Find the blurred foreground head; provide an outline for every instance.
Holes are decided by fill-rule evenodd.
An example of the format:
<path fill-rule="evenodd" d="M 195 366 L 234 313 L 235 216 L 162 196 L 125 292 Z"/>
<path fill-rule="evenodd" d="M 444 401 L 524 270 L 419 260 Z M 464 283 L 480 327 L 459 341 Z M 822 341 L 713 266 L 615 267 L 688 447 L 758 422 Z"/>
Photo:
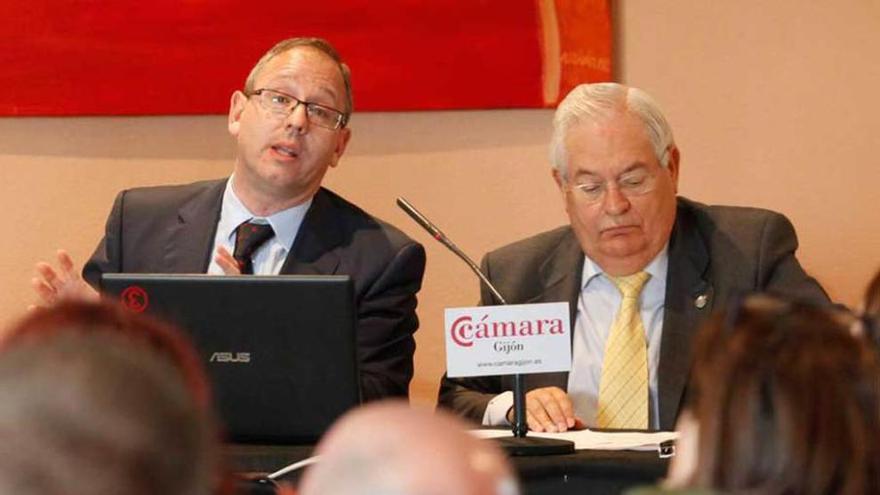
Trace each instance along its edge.
<path fill-rule="evenodd" d="M 842 312 L 783 301 L 766 296 L 751 296 L 719 315 L 697 335 L 693 373 L 694 400 L 680 423 L 684 436 L 670 476 L 674 484 L 713 489 L 725 492 L 823 494 L 880 493 L 880 366 L 874 345 L 863 333 L 852 331 L 855 317 Z"/>
<path fill-rule="evenodd" d="M 515 476 L 503 452 L 491 441 L 478 439 L 466 432 L 467 426 L 458 419 L 444 413 L 410 408 L 406 403 L 386 402 L 364 406 L 343 417 L 330 431 L 319 445 L 317 453 L 322 458 L 304 474 L 301 495 L 355 495 L 359 494 L 404 495 L 515 495 L 519 493 Z"/>
<path fill-rule="evenodd" d="M 880 271 L 878 271 L 868 285 L 864 297 L 863 306 L 864 322 L 868 327 L 869 333 L 876 342 L 880 345 Z"/>
<path fill-rule="evenodd" d="M 864 311 L 869 314 L 876 317 L 880 316 L 880 271 L 878 271 L 868 285 L 864 298 Z"/>
<path fill-rule="evenodd" d="M 70 333 L 43 341 L 26 342 L 7 349 L 0 356 L 0 492 L 21 495 L 84 493 L 95 495 L 125 494 L 129 495 L 166 494 L 194 495 L 211 493 L 216 479 L 216 448 L 213 430 L 172 364 L 156 355 L 152 355 L 118 335 L 104 333 L 82 334 Z"/>
<path fill-rule="evenodd" d="M 207 378 L 198 355 L 191 343 L 184 338 L 182 333 L 174 327 L 142 314 L 135 313 L 118 304 L 107 302 L 72 302 L 68 301 L 46 308 L 40 308 L 29 313 L 22 319 L 0 335 L 0 351 L 26 343 L 47 341 L 61 335 L 103 333 L 116 334 L 140 348 L 142 352 L 158 354 L 174 365 L 197 402 L 204 408 L 210 408 L 211 402 L 210 392 Z"/>
<path fill-rule="evenodd" d="M 0 343 L 0 493 L 23 495 L 65 495 L 70 493 L 145 495 L 149 494 L 196 495 L 215 493 L 220 487 L 219 449 L 216 426 L 206 405 L 208 394 L 201 369 L 193 364 L 193 350 L 174 336 L 172 329 L 111 305 L 68 303 L 33 312 L 5 333 Z"/>

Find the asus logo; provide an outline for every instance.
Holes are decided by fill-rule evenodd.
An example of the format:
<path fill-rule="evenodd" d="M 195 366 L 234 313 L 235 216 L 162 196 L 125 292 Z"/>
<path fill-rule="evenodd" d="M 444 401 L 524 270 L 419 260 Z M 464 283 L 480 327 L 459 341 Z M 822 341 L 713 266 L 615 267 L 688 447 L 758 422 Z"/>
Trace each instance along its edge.
<path fill-rule="evenodd" d="M 250 353 L 246 352 L 239 352 L 235 353 L 229 352 L 213 352 L 209 359 L 209 362 L 228 363 L 249 363 L 251 359 Z"/>

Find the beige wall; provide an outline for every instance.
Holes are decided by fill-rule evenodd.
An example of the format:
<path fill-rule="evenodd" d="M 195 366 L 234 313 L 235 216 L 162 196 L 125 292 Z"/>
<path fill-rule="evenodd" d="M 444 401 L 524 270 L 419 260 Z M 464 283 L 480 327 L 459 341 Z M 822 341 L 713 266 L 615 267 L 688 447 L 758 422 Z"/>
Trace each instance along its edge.
<path fill-rule="evenodd" d="M 880 1 L 776 1 L 632 0 L 617 4 L 619 74 L 622 80 L 651 91 L 666 109 L 683 155 L 681 193 L 706 202 L 755 205 L 781 210 L 793 220 L 801 237 L 800 258 L 838 300 L 854 305 L 867 279 L 880 264 L 880 214 L 874 190 L 880 182 L 880 163 L 875 149 L 880 139 L 880 66 L 875 55 L 880 44 Z M 428 266 L 421 298 L 414 399 L 432 403 L 443 367 L 442 308 L 476 302 L 478 286 L 466 268 L 411 223 L 394 205 L 394 197 L 403 194 L 476 258 L 491 248 L 566 221 L 549 175 L 546 152 L 552 112 L 539 110 L 359 114 L 353 122 L 354 139 L 345 160 L 328 177 L 329 186 L 426 243 Z M 28 286 L 34 261 L 50 258 L 57 247 L 66 247 L 81 261 L 96 244 L 113 197 L 120 188 L 224 176 L 233 152 L 222 116 L 193 117 L 38 119 L 0 119 L 0 208 L 7 220 L 0 241 L 0 324 L 6 324 L 32 300 Z"/>

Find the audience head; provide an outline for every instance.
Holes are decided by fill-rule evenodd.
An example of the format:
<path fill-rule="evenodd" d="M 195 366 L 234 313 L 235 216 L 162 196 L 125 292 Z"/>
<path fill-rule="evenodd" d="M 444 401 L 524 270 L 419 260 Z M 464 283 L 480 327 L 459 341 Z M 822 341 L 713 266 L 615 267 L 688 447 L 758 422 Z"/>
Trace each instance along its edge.
<path fill-rule="evenodd" d="M 123 333 L 108 331 L 61 332 L 38 339 L 20 339 L 0 351 L 0 493 L 27 495 L 65 494 L 69 493 L 147 495 L 164 494 L 197 495 L 214 493 L 217 486 L 218 448 L 213 424 L 182 378 L 178 366 L 167 353 L 150 352 Z"/>
<path fill-rule="evenodd" d="M 514 474 L 502 451 L 490 441 L 478 439 L 466 432 L 467 424 L 445 413 L 410 408 L 406 403 L 386 402 L 364 406 L 344 416 L 328 433 L 318 446 L 319 462 L 306 471 L 301 488 L 302 495 L 357 495 L 361 494 L 406 495 L 513 495 L 519 493 Z"/>
<path fill-rule="evenodd" d="M 860 316 L 857 322 L 853 326 L 852 330 L 856 334 L 864 335 L 865 337 L 873 342 L 876 348 L 880 349 L 880 272 L 878 272 L 867 286 L 861 306 Z"/>
<path fill-rule="evenodd" d="M 644 269 L 667 244 L 674 224 L 679 166 L 679 152 L 674 142 L 671 129 L 656 103 L 643 91 L 613 83 L 580 85 L 570 92 L 558 107 L 554 120 L 554 131 L 551 148 L 551 159 L 554 165 L 553 174 L 561 193 L 574 232 L 584 252 L 608 274 L 614 276 L 630 275 Z"/>
<path fill-rule="evenodd" d="M 766 296 L 750 296 L 713 319 L 696 337 L 691 403 L 680 422 L 683 432 L 680 453 L 670 472 L 672 484 L 714 489 L 719 491 L 776 494 L 876 493 L 880 488 L 880 366 L 876 350 L 867 338 L 851 331 L 854 317 L 838 311 L 787 302 Z"/>
<path fill-rule="evenodd" d="M 166 324 L 144 315 L 134 313 L 117 304 L 106 302 L 95 303 L 69 302 L 60 303 L 49 308 L 37 308 L 0 336 L 0 352 L 24 343 L 36 341 L 48 341 L 60 335 L 103 333 L 118 334 L 130 340 L 145 350 L 164 356 L 177 368 L 191 394 L 200 406 L 206 409 L 211 406 L 209 385 L 199 357 L 191 343 L 186 340 L 181 332 Z"/>
<path fill-rule="evenodd" d="M 864 296 L 864 306 L 863 310 L 866 316 L 876 319 L 880 318 L 880 271 L 878 271 L 870 283 L 869 283 Z"/>

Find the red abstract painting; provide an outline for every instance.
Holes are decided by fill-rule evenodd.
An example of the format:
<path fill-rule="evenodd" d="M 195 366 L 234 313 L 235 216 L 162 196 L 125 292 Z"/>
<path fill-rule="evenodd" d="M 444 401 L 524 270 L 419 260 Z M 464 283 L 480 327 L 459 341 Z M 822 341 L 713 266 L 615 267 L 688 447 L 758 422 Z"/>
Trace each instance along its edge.
<path fill-rule="evenodd" d="M 0 116 L 211 114 L 226 113 L 231 92 L 241 87 L 251 66 L 275 42 L 292 36 L 319 36 L 332 42 L 352 69 L 356 111 L 506 108 L 535 108 L 552 106 L 577 83 L 611 79 L 611 26 L 608 0 L 338 0 L 329 2 L 200 0 L 81 0 L 42 0 L 29 2 L 3 2 L 0 11 Z"/>

